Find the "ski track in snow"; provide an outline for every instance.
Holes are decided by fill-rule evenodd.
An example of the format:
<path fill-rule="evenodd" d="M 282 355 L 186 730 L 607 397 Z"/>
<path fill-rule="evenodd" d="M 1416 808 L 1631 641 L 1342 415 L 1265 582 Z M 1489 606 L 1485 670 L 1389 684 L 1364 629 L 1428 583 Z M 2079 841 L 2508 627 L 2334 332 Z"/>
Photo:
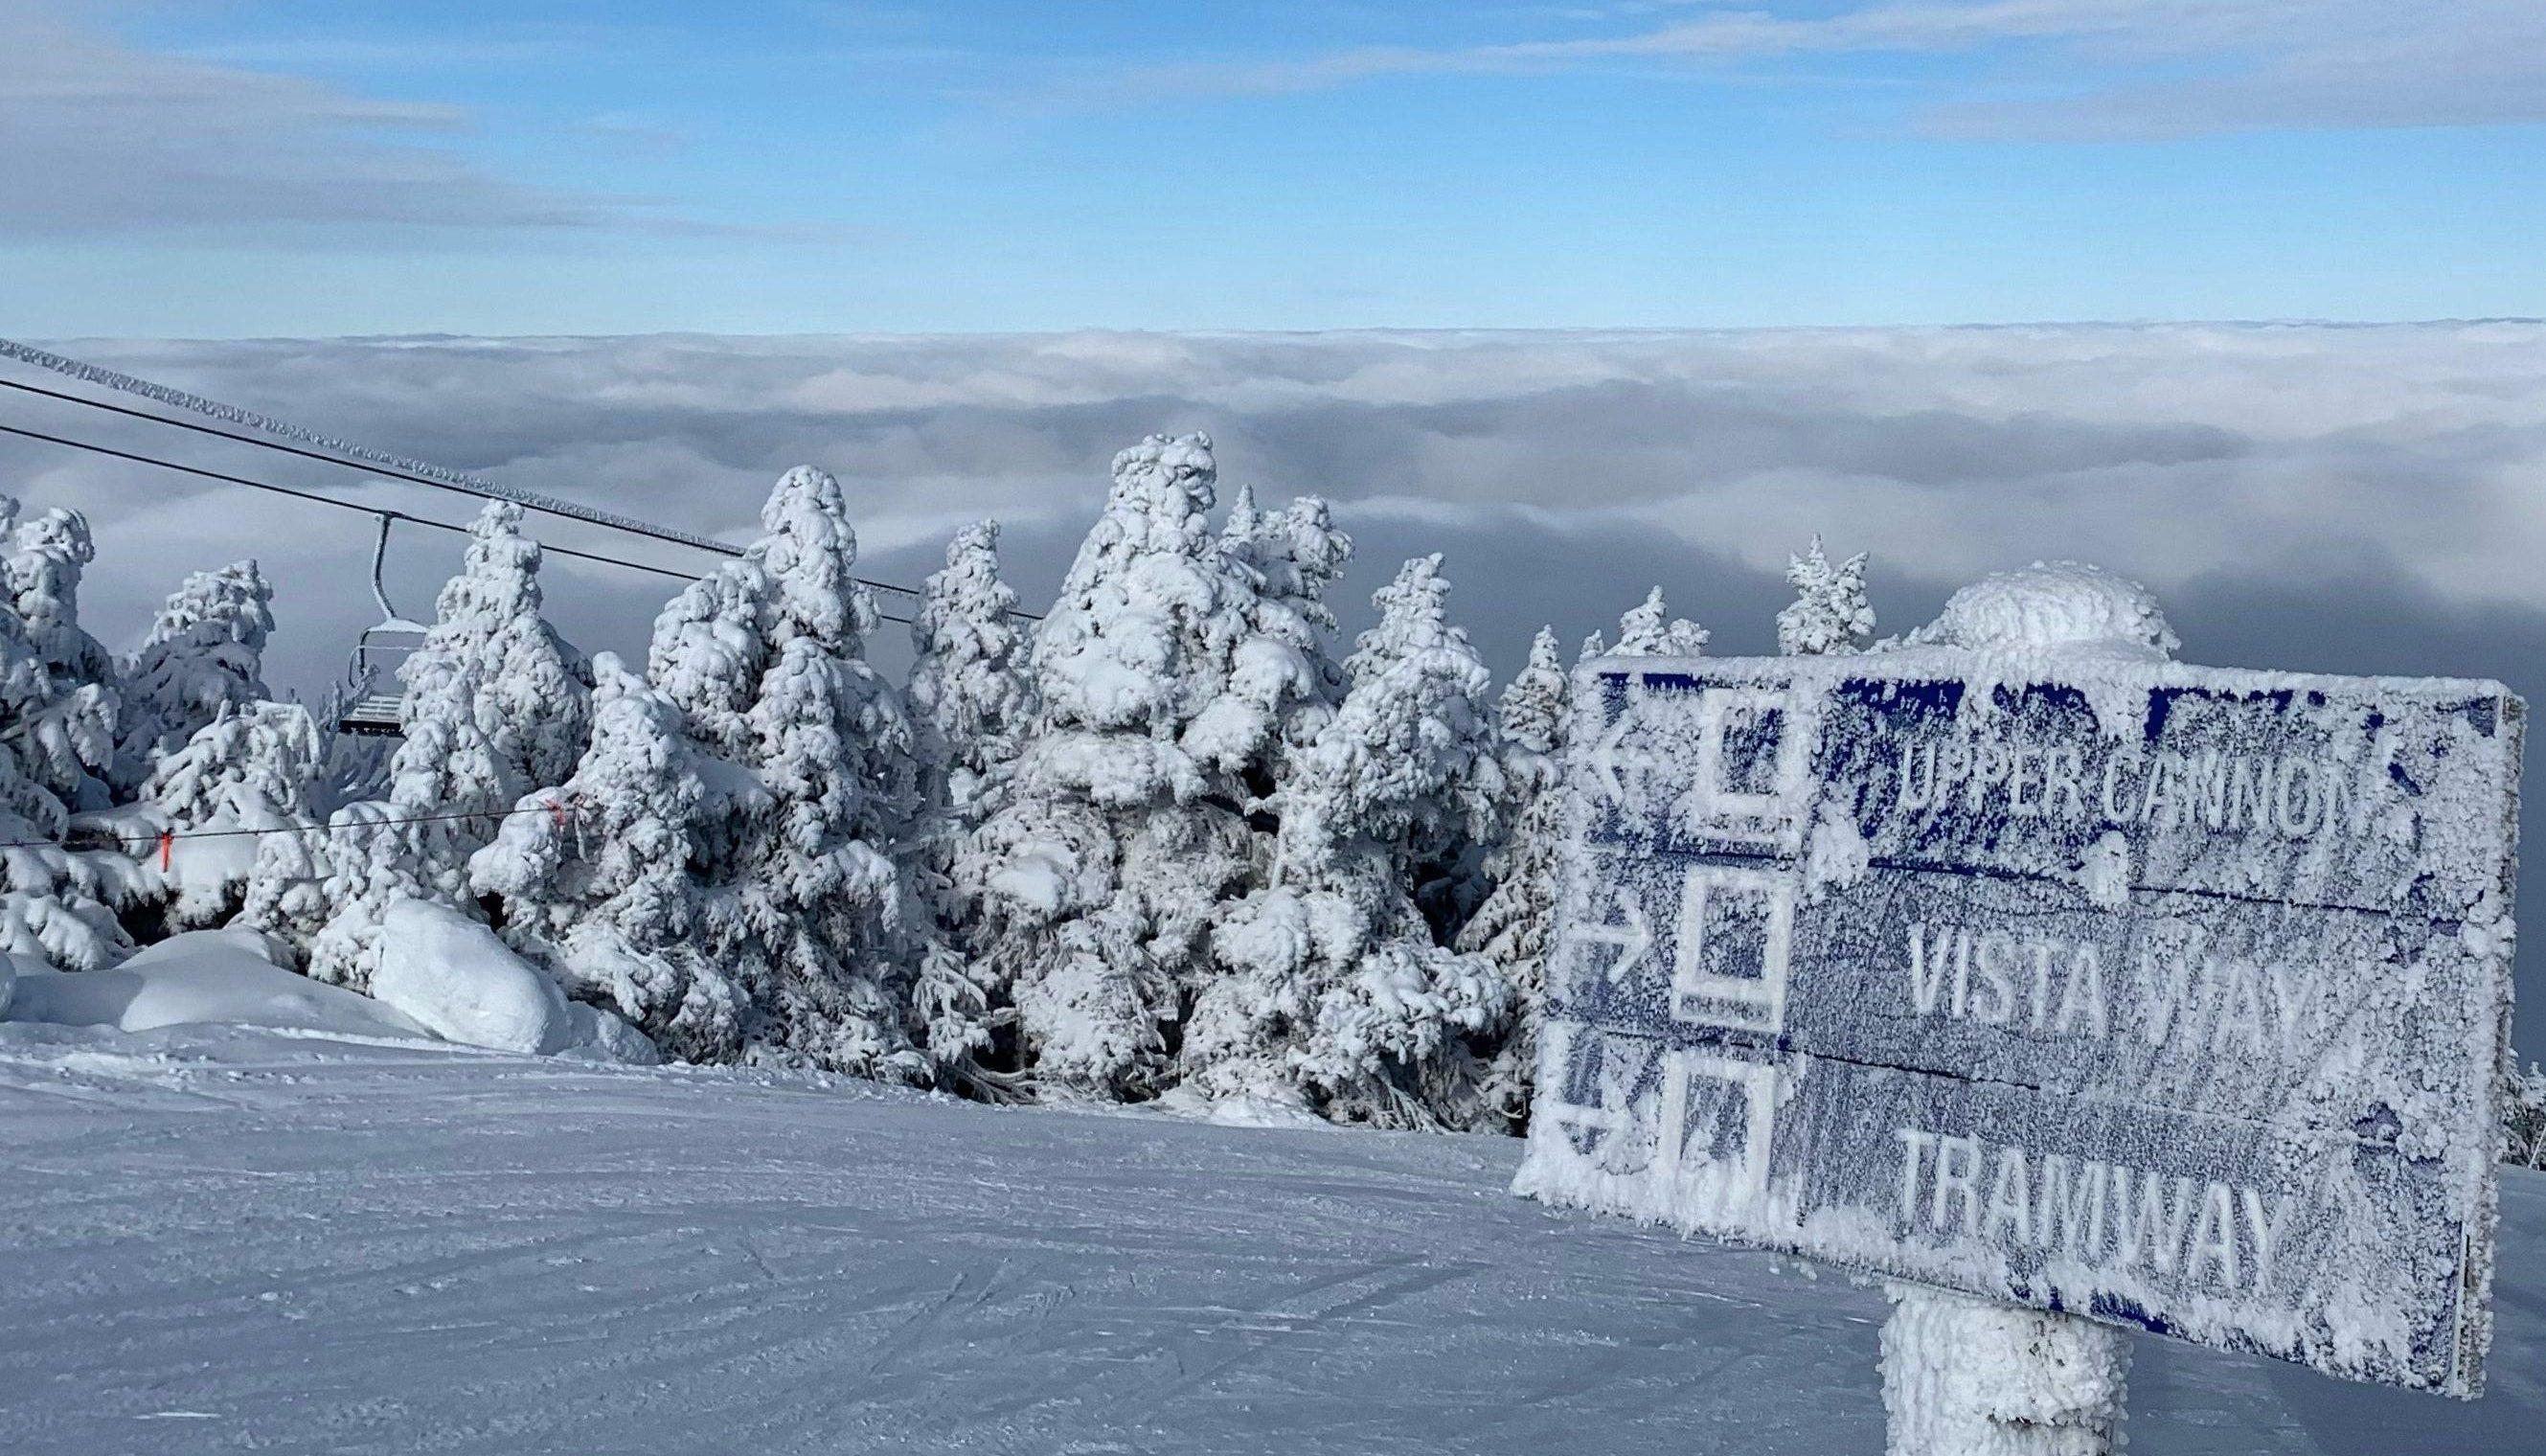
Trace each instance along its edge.
<path fill-rule="evenodd" d="M 1067 1452 L 1869 1452 L 1881 1449 L 1876 1292 L 1842 1277 L 1509 1197 L 1517 1140 L 1227 1128 L 1135 1115 L 993 1109 L 822 1078 L 674 1069 L 635 1070 L 184 1026 L 140 1034 L 0 1026 L 0 1449 L 15 1453 L 896 1451 Z M 2490 1394 L 2474 1406 L 2342 1384 L 2293 1367 L 2138 1339 L 2131 1401 L 2133 1445 L 2171 1456 L 2217 1453 L 2507 1452 L 2536 1449 L 2546 1414 L 2546 1177 L 2508 1171 Z"/>

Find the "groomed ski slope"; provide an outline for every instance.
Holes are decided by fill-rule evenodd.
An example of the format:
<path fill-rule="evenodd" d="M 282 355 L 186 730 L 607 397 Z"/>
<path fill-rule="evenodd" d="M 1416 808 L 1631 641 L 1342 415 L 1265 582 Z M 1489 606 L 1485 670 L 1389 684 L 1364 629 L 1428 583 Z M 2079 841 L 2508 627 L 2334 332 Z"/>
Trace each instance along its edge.
<path fill-rule="evenodd" d="M 1848 1280 L 1508 1197 L 1516 1141 L 1221 1127 L 1149 1117 L 992 1109 L 815 1078 L 613 1067 L 201 1026 L 137 1033 L 10 1024 L 0 1035 L 0 1449 L 13 1453 L 399 1452 L 1283 1452 L 1875 1453 L 1882 1442 L 1873 1355 L 1882 1300 Z M 2510 1452 L 2546 1450 L 2546 1178 L 2508 1173 L 2492 1394 L 2473 1406 L 2343 1385 L 2299 1369 L 2140 1340 L 2132 1391 L 2132 1447 L 2157 1454 Z"/>

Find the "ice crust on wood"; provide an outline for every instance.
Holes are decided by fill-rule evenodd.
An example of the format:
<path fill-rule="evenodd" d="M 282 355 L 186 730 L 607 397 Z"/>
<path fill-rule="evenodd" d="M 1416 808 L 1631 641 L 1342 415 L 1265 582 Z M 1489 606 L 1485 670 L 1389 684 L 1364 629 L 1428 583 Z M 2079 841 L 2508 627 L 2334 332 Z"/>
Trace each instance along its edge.
<path fill-rule="evenodd" d="M 2120 1331 L 2064 1316 L 2013 1308 L 1945 1291 L 1896 1284 L 1888 1291 L 1895 1307 L 1883 1329 L 1881 1358 L 1888 1427 L 1887 1456 L 2095 1456 L 2119 1449 L 2130 1354 L 2126 1338 Z"/>
<path fill-rule="evenodd" d="M 1569 850 L 1531 1141 L 1518 1191 L 2009 1300 L 2304 1361 L 2335 1373 L 2465 1395 L 2480 1387 L 2508 999 L 2509 870 L 2522 706 L 2497 683 L 2239 671 L 2172 663 L 2162 614 L 2138 587 L 2081 567 L 2041 567 L 1968 588 L 1936 625 L 1874 654 L 1817 658 L 1594 660 L 1577 670 Z"/>

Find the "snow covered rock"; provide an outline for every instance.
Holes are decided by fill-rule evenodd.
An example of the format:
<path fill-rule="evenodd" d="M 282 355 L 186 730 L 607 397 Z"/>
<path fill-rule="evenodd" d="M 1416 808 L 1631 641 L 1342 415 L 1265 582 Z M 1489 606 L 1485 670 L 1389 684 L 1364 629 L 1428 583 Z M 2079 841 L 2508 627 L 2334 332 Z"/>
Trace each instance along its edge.
<path fill-rule="evenodd" d="M 2062 561 L 1992 574 L 1957 591 L 1934 623 L 1910 635 L 1909 643 L 2000 651 L 2092 650 L 2150 660 L 2164 660 L 2180 645 L 2152 593 L 2139 583 L 2086 563 Z"/>
<path fill-rule="evenodd" d="M 446 1040 L 498 1050 L 552 1055 L 575 1041 L 575 1021 L 555 983 L 513 953 L 490 930 L 455 910 L 410 897 L 392 901 L 383 918 L 379 966 L 372 979 L 372 994 Z"/>
<path fill-rule="evenodd" d="M 112 969 L 63 974 L 31 957 L 0 956 L 0 1019 L 139 1033 L 173 1026 L 217 1024 L 312 1033 L 358 1040 L 446 1041 L 632 1066 L 659 1066 L 662 1054 L 644 1034 L 607 1010 L 565 1003 L 537 972 L 508 956 L 483 928 L 426 902 L 405 899 L 391 910 L 403 980 L 408 991 L 403 1007 L 311 980 L 280 965 L 284 951 L 271 936 L 246 928 L 187 932 L 159 942 Z M 490 945 L 504 961 L 489 960 L 480 954 Z"/>

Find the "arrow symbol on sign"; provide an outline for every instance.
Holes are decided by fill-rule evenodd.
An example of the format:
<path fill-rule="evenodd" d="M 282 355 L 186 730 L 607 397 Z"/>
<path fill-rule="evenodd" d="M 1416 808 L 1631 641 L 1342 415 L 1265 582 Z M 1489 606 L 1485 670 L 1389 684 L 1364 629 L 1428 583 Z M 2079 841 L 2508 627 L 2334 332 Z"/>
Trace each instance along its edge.
<path fill-rule="evenodd" d="M 1622 749 L 1626 735 L 1636 725 L 1641 677 L 1628 679 L 1624 705 L 1615 721 L 1594 743 L 1590 754 L 1592 767 L 1606 787 L 1611 797 L 1623 807 L 1629 802 L 1621 767 L 1634 768 L 1643 766 L 1647 756 L 1623 754 Z"/>
<path fill-rule="evenodd" d="M 1624 915 L 1621 921 L 1586 926 L 1579 933 L 1586 942 L 1614 946 L 1619 954 L 1602 976 L 1604 985 L 1615 985 L 1643 958 L 1653 945 L 1651 926 L 1640 905 L 1622 890 L 1616 894 L 1616 903 Z"/>

